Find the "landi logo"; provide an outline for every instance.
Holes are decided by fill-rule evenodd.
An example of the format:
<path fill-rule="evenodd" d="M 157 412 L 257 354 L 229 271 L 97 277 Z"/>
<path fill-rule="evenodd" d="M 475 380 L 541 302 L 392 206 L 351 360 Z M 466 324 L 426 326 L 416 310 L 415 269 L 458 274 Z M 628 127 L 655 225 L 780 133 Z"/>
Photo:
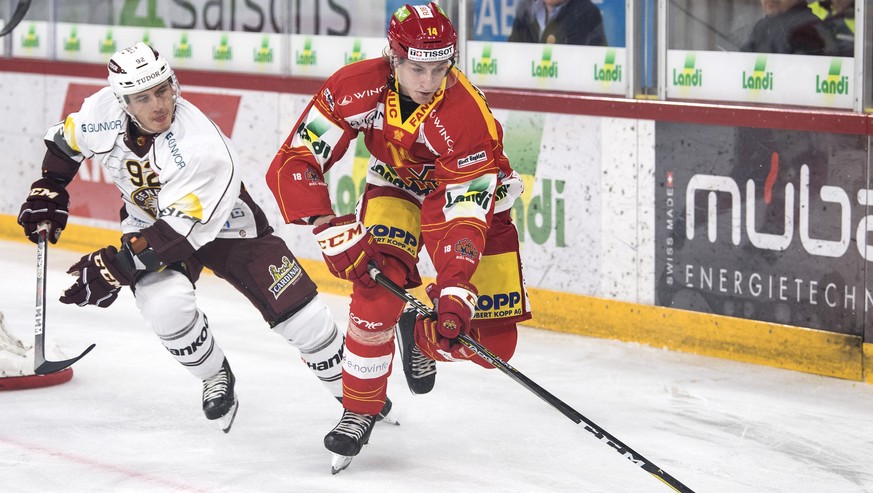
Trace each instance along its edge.
<path fill-rule="evenodd" d="M 616 50 L 612 49 L 607 50 L 603 65 L 594 64 L 594 80 L 606 83 L 621 82 L 622 78 L 622 65 L 615 63 L 616 54 Z"/>
<path fill-rule="evenodd" d="M 188 59 L 192 58 L 193 54 L 191 45 L 188 42 L 188 33 L 186 32 L 182 34 L 178 45 L 174 44 L 173 49 L 173 54 L 174 58 L 179 59 Z"/>
<path fill-rule="evenodd" d="M 71 29 L 68 37 L 64 39 L 63 46 L 64 51 L 71 52 L 79 52 L 81 49 L 81 41 L 77 35 L 77 27 L 73 26 Z"/>
<path fill-rule="evenodd" d="M 698 68 L 695 68 L 696 60 L 696 53 L 687 53 L 683 69 L 679 72 L 675 67 L 673 70 L 672 82 L 674 86 L 685 87 L 702 87 L 702 70 Z"/>
<path fill-rule="evenodd" d="M 552 45 L 546 45 L 543 50 L 542 57 L 538 65 L 535 61 L 531 61 L 531 76 L 538 78 L 558 78 L 558 65 L 557 61 L 552 61 Z"/>
<path fill-rule="evenodd" d="M 108 30 L 103 40 L 100 41 L 98 48 L 99 53 L 106 54 L 114 54 L 117 50 L 117 44 L 114 39 L 112 30 Z"/>
<path fill-rule="evenodd" d="M 820 75 L 816 75 L 816 93 L 832 95 L 849 95 L 849 80 L 848 76 L 841 75 L 842 61 L 837 58 L 832 58 L 827 76 L 822 80 Z"/>
<path fill-rule="evenodd" d="M 303 50 L 295 52 L 295 65 L 313 66 L 317 64 L 317 53 L 312 48 L 312 38 L 306 37 L 304 43 Z"/>
<path fill-rule="evenodd" d="M 212 54 L 213 60 L 218 61 L 232 61 L 233 57 L 233 53 L 232 46 L 230 46 L 228 36 L 227 34 L 223 34 L 221 37 L 219 46 L 213 48 Z"/>
<path fill-rule="evenodd" d="M 21 46 L 24 48 L 39 48 L 41 43 L 40 42 L 40 37 L 36 32 L 36 28 L 35 24 L 31 24 L 28 28 L 27 33 L 22 36 L 22 41 Z"/>
<path fill-rule="evenodd" d="M 355 38 L 353 44 L 351 53 L 346 53 L 344 59 L 344 64 L 346 65 L 362 60 L 366 58 L 366 54 L 361 51 L 362 42 L 359 38 Z"/>
<path fill-rule="evenodd" d="M 472 58 L 471 69 L 472 67 L 472 73 L 476 74 L 491 75 L 497 75 L 498 71 L 497 66 L 497 59 L 492 57 L 491 53 L 492 51 L 492 45 L 488 43 L 483 46 L 481 59 Z"/>
<path fill-rule="evenodd" d="M 751 75 L 747 75 L 745 69 L 742 73 L 742 89 L 772 91 L 774 82 L 773 73 L 766 70 L 767 57 L 762 55 L 756 58 L 754 70 Z"/>
<path fill-rule="evenodd" d="M 253 61 L 257 63 L 264 63 L 266 64 L 273 63 L 274 57 L 274 52 L 273 48 L 269 46 L 269 36 L 263 36 L 260 47 L 254 51 Z"/>

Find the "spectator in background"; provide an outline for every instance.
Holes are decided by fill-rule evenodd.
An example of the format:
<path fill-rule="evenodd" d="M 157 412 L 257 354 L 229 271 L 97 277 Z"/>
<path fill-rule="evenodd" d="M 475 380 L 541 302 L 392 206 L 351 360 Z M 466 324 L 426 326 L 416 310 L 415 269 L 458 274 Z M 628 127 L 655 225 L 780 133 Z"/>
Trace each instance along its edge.
<path fill-rule="evenodd" d="M 584 45 L 608 46 L 600 10 L 589 0 L 521 0 L 516 9 L 516 15 L 513 22 L 511 33 L 507 41 L 514 42 Z"/>
<path fill-rule="evenodd" d="M 855 7 L 855 0 L 820 0 L 809 3 L 809 8 L 823 23 L 826 44 L 824 50 L 824 55 L 847 57 L 854 57 Z"/>
<path fill-rule="evenodd" d="M 765 16 L 756 23 L 749 37 L 743 44 L 740 49 L 745 52 L 820 55 L 824 53 L 825 43 L 824 29 L 821 20 L 808 8 L 805 0 L 760 0 Z"/>

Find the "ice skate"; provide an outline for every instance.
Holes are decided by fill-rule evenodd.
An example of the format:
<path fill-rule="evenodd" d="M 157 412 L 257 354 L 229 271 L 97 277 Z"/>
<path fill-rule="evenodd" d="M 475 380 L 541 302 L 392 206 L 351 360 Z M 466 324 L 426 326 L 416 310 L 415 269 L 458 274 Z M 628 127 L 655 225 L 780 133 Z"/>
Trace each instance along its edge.
<path fill-rule="evenodd" d="M 332 431 L 327 434 L 324 439 L 324 446 L 335 455 L 332 458 L 332 474 L 336 474 L 348 467 L 354 456 L 358 455 L 362 447 L 368 443 L 369 437 L 376 420 L 376 415 L 363 415 L 344 409 L 341 420 Z"/>
<path fill-rule="evenodd" d="M 217 420 L 223 432 L 228 433 L 233 423 L 238 407 L 238 401 L 234 390 L 235 378 L 225 357 L 221 368 L 217 374 L 203 381 L 203 410 L 208 420 Z"/>
<path fill-rule="evenodd" d="M 394 425 L 399 425 L 399 423 L 394 417 L 391 412 L 393 405 L 390 399 L 386 396 L 385 402 L 382 409 L 376 416 L 376 421 Z"/>
<path fill-rule="evenodd" d="M 396 332 L 405 377 L 410 391 L 414 394 L 425 394 L 431 391 L 435 385 L 436 371 L 436 362 L 422 353 L 416 344 L 414 338 L 414 329 L 418 312 L 412 309 L 407 309 L 402 314 L 398 322 Z"/>
<path fill-rule="evenodd" d="M 383 407 L 380 412 L 376 416 L 376 422 L 383 422 L 387 424 L 398 425 L 400 424 L 394 417 L 391 412 L 393 405 L 390 399 L 386 397 Z M 342 404 L 342 398 L 337 396 L 337 400 Z"/>

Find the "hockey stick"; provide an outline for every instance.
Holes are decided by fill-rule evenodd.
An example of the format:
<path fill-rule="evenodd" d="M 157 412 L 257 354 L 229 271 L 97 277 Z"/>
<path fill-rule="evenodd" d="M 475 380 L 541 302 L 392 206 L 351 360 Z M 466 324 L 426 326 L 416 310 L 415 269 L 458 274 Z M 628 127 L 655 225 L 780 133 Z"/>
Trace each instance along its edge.
<path fill-rule="evenodd" d="M 461 334 L 456 340 L 493 366 L 558 410 L 576 424 L 584 425 L 584 429 L 589 432 L 600 441 L 677 492 L 684 493 L 694 493 L 692 490 L 616 438 L 605 430 L 544 389 L 506 362 L 476 341 L 465 334 Z M 394 294 L 408 303 L 421 315 L 426 317 L 435 315 L 434 311 L 407 291 L 382 274 L 376 265 L 371 261 L 368 265 L 371 278 Z"/>
<path fill-rule="evenodd" d="M 41 375 L 60 371 L 70 366 L 83 357 L 94 348 L 96 344 L 91 344 L 84 352 L 74 358 L 58 361 L 50 361 L 45 359 L 45 318 L 46 304 L 45 297 L 47 261 L 47 234 L 48 228 L 47 223 L 42 223 L 38 226 L 37 261 L 37 275 L 35 324 L 34 367 L 35 373 Z"/>
<path fill-rule="evenodd" d="M 30 6 L 32 0 L 20 0 L 15 10 L 11 16 L 8 24 L 6 24 L 0 32 L 0 37 L 4 36 L 10 33 L 14 30 L 24 17 Z"/>

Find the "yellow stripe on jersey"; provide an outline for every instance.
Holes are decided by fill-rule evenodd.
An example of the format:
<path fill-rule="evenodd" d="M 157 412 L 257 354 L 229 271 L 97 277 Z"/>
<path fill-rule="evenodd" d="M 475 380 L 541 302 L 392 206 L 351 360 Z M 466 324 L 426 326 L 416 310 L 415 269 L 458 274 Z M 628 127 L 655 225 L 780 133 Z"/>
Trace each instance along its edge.
<path fill-rule="evenodd" d="M 490 135 L 493 140 L 498 140 L 497 127 L 494 119 L 489 107 L 488 107 L 484 97 L 478 89 L 478 88 L 471 83 L 464 74 L 458 71 L 458 81 L 470 94 L 472 98 L 477 104 L 487 125 L 488 130 Z"/>
<path fill-rule="evenodd" d="M 177 211 L 185 215 L 196 219 L 202 221 L 203 217 L 203 209 L 202 204 L 196 195 L 189 193 L 173 204 L 170 208 L 175 210 L 174 213 Z"/>
<path fill-rule="evenodd" d="M 63 131 L 65 139 L 73 150 L 77 152 L 81 153 L 76 141 L 75 132 L 75 125 L 70 116 L 68 116 L 64 122 Z"/>

